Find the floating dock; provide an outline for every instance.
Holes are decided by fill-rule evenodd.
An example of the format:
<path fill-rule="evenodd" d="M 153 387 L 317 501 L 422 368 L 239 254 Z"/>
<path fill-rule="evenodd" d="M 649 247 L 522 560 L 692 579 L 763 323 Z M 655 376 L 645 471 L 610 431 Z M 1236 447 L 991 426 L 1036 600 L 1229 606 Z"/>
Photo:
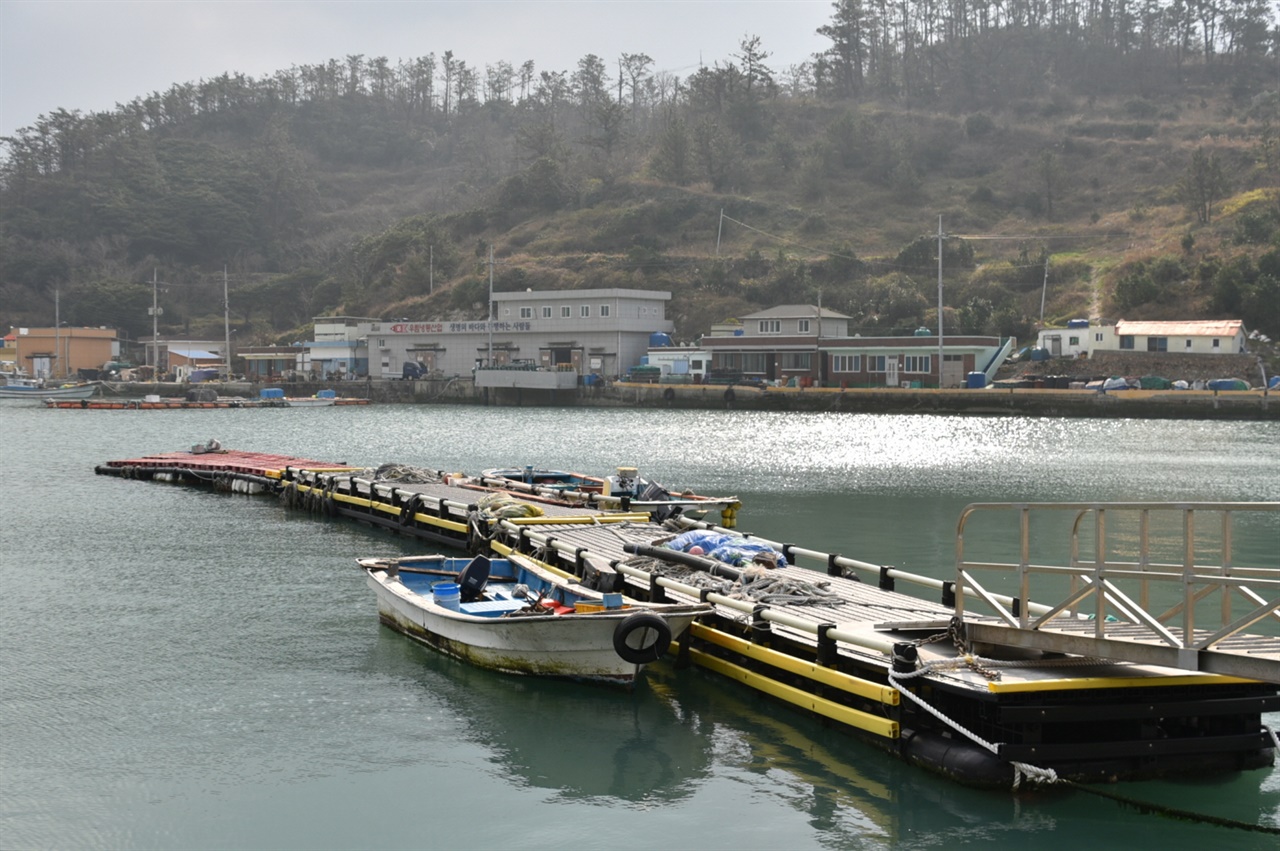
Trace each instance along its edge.
<path fill-rule="evenodd" d="M 1025 780 L 1107 780 L 1200 775 L 1270 766 L 1280 743 L 1260 715 L 1280 708 L 1280 568 L 1238 566 L 1230 550 L 1232 517 L 1280 511 L 1278 503 L 1129 504 L 970 506 L 959 528 L 955 578 L 942 580 L 749 535 L 683 513 L 720 507 L 732 523 L 738 506 L 639 505 L 589 494 L 516 493 L 461 474 L 387 466 L 373 470 L 308 459 L 235 452 L 177 453 L 108 462 L 97 473 L 276 494 L 285 505 L 324 517 L 347 518 L 471 553 L 525 553 L 597 590 L 620 590 L 637 600 L 711 603 L 715 609 L 676 640 L 676 657 L 846 730 L 909 762 L 975 787 L 1009 788 Z M 1017 517 L 1022 557 L 1008 564 L 975 561 L 964 550 L 965 521 L 973 512 Z M 1037 563 L 1029 557 L 1032 514 L 1069 512 L 1070 556 L 1063 565 Z M 766 556 L 737 566 L 669 547 L 687 533 L 729 536 Z M 1163 565 L 1147 541 L 1153 514 L 1179 517 L 1188 556 L 1181 564 Z M 1141 517 L 1141 543 L 1134 561 L 1116 560 L 1106 534 L 1128 513 Z M 1194 539 L 1195 519 L 1211 515 L 1222 525 L 1221 564 L 1205 565 Z M 1177 581 L 1181 604 L 1160 606 L 1149 585 Z M 1081 545 L 1087 531 L 1101 541 L 1092 549 Z M 1047 577 L 1048 601 L 1034 599 Z"/>
<path fill-rule="evenodd" d="M 337 397 L 317 403 L 310 397 L 300 399 L 278 398 L 257 399 L 223 398 L 212 401 L 194 401 L 172 398 L 148 399 L 112 399 L 102 398 L 78 400 L 45 399 L 44 403 L 47 408 L 75 410 L 170 410 L 305 407 L 362 406 L 370 404 L 370 400 L 361 398 L 347 398 Z"/>

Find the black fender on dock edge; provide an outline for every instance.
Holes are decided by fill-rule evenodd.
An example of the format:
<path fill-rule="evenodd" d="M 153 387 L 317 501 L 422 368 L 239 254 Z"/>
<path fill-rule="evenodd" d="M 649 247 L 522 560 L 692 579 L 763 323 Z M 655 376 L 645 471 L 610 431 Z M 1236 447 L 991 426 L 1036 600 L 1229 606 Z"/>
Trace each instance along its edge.
<path fill-rule="evenodd" d="M 899 742 L 900 753 L 911 763 L 943 775 L 956 782 L 976 788 L 1011 789 L 1014 777 L 1012 766 L 981 746 L 966 740 L 949 738 L 930 731 L 905 731 Z"/>

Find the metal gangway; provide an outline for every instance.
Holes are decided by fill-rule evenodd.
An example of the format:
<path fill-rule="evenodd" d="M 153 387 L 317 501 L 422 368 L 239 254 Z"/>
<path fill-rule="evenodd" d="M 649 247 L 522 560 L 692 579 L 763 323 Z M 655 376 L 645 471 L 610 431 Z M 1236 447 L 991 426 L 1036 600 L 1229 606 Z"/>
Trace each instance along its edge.
<path fill-rule="evenodd" d="M 1109 503 L 985 503 L 966 506 L 957 525 L 955 607 L 971 641 L 1145 664 L 1280 683 L 1280 516 L 1280 502 Z M 1003 534 L 1014 521 L 1019 533 L 1003 541 L 1018 540 L 1016 559 L 972 560 L 966 553 L 966 533 L 971 550 L 999 548 L 984 527 L 994 524 Z M 1249 522 L 1249 557 L 1263 564 L 1236 564 L 1238 525 Z M 1069 550 L 1064 557 L 1055 557 L 1047 540 L 1069 529 Z"/>

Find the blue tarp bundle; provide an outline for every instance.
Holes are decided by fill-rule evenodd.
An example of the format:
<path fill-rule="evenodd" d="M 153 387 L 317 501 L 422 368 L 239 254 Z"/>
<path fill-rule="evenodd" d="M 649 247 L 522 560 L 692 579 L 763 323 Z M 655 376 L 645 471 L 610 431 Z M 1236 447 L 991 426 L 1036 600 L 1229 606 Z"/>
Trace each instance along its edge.
<path fill-rule="evenodd" d="M 694 546 L 700 547 L 705 555 L 730 565 L 739 566 L 750 563 L 755 556 L 761 553 L 769 553 L 775 558 L 779 567 L 787 565 L 785 557 L 768 545 L 756 542 L 740 536 L 713 532 L 706 530 L 693 530 L 682 534 L 663 545 L 670 549 L 687 552 Z"/>

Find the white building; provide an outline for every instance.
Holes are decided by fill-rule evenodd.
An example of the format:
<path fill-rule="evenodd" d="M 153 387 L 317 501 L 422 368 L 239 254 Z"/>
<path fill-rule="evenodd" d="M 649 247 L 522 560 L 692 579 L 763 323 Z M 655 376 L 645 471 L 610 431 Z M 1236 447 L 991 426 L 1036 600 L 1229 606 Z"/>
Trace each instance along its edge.
<path fill-rule="evenodd" d="M 493 294 L 494 320 L 458 321 L 359 321 L 357 332 L 367 352 L 368 373 L 374 377 L 401 378 L 406 368 L 448 376 L 469 375 L 479 367 L 501 369 L 509 375 L 520 367 L 583 376 L 617 377 L 641 362 L 649 347 L 651 334 L 673 332 L 674 324 L 666 318 L 665 307 L 672 293 L 626 289 L 590 289 L 584 290 L 507 292 Z"/>
<path fill-rule="evenodd" d="M 1090 327 L 1089 320 L 1071 320 L 1066 328 L 1044 328 L 1038 333 L 1037 346 L 1053 357 L 1068 356 L 1076 357 L 1098 346 L 1107 335 L 1102 326 Z"/>
<path fill-rule="evenodd" d="M 1039 332 L 1037 344 L 1052 356 L 1077 356 L 1093 351 L 1142 351 L 1164 353 L 1210 354 L 1236 354 L 1246 351 L 1246 333 L 1242 320 L 1164 321 L 1118 321 L 1113 325 L 1093 325 L 1081 320 L 1075 320 L 1065 329 L 1044 329 Z"/>
<path fill-rule="evenodd" d="M 682 346 L 664 346 L 650 349 L 647 356 L 647 365 L 660 368 L 662 376 L 686 376 L 688 381 L 699 382 L 704 381 L 711 366 L 711 353 L 703 348 Z"/>

